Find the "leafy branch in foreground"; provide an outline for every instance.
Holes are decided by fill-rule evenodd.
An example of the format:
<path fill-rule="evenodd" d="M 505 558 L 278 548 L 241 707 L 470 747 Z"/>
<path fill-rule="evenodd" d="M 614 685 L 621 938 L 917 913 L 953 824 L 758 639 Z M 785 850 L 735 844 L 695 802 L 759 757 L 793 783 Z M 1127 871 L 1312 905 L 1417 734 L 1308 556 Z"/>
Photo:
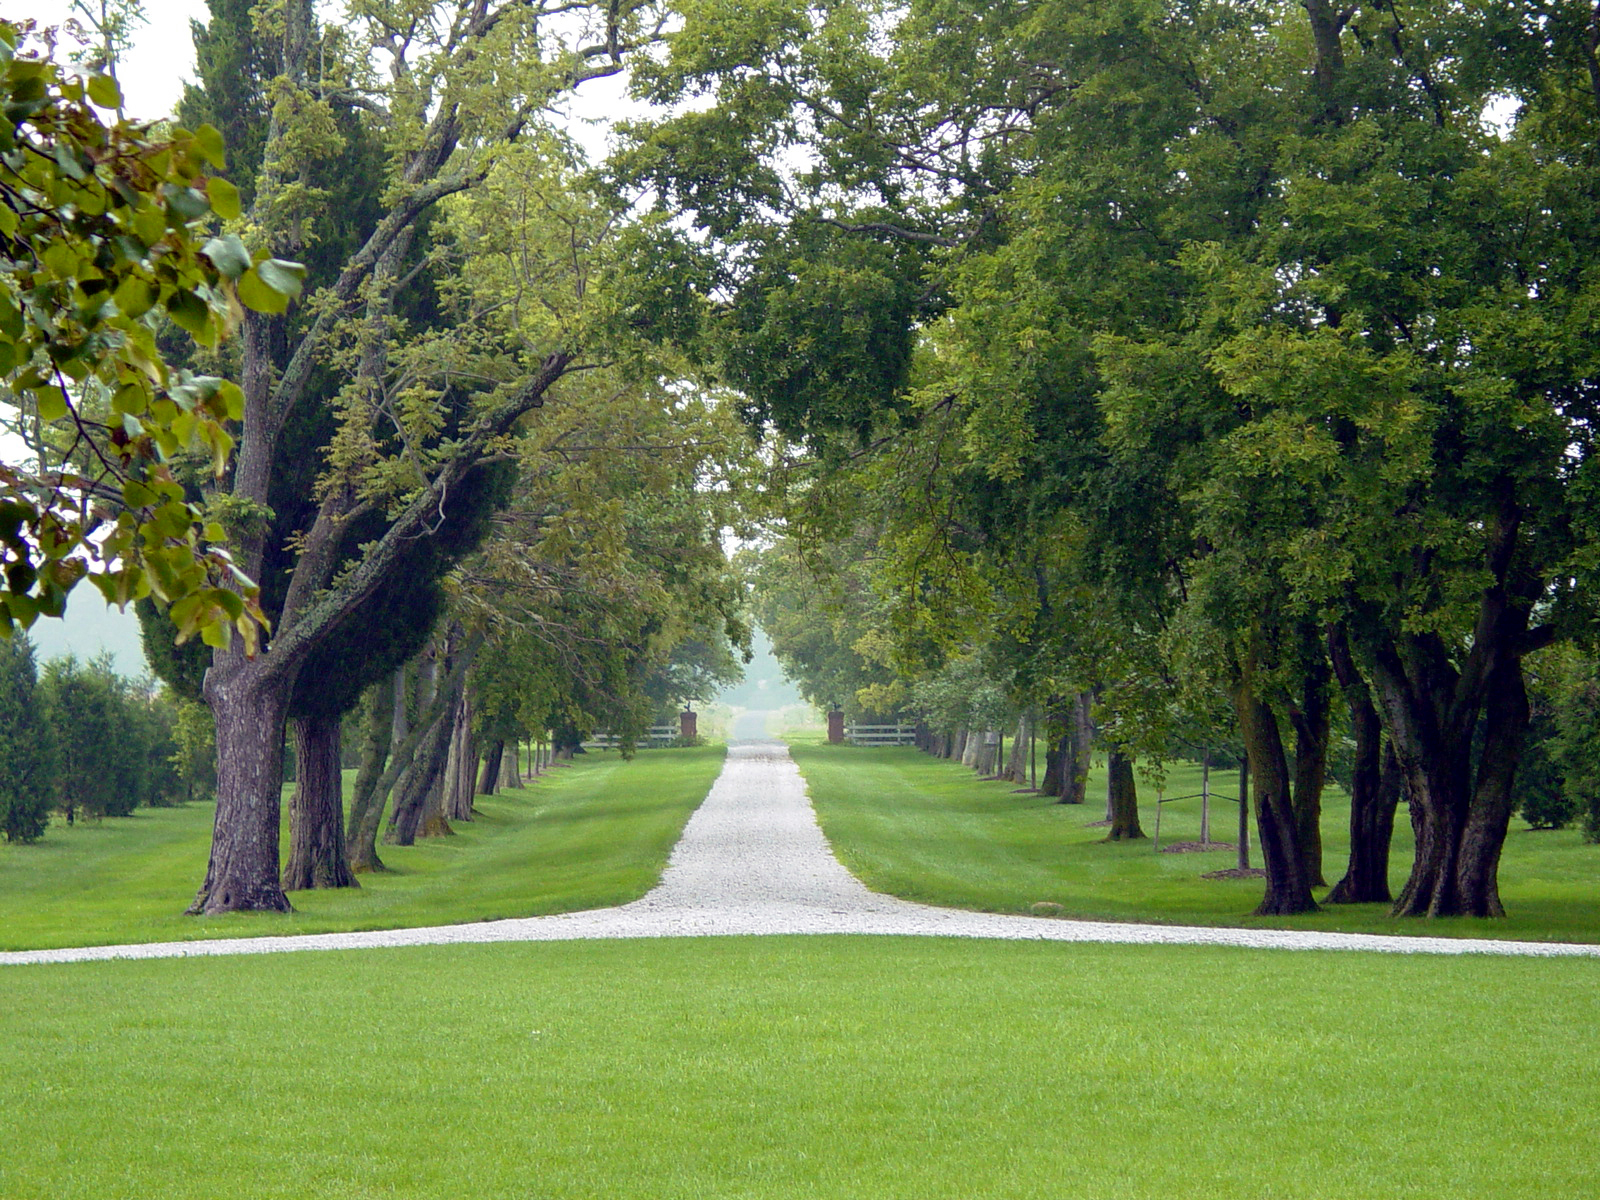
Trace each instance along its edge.
<path fill-rule="evenodd" d="M 87 576 L 112 604 L 152 594 L 168 604 L 181 638 L 198 635 L 211 645 L 224 645 L 236 629 L 251 648 L 262 620 L 255 584 L 232 562 L 223 530 L 190 501 L 168 465 L 175 453 L 202 450 L 220 477 L 234 445 L 225 423 L 243 416 L 243 393 L 227 380 L 168 368 L 156 343 L 160 322 L 167 318 L 202 346 L 214 346 L 237 325 L 242 306 L 280 312 L 299 289 L 300 267 L 250 253 L 233 233 L 203 240 L 206 220 L 239 217 L 237 190 L 209 173 L 223 164 L 222 137 L 211 127 L 162 133 L 118 119 L 107 124 L 95 110 L 117 110 L 121 95 L 112 77 L 69 78 L 57 64 L 19 50 L 20 26 L 0 21 L 0 400 L 15 410 L 13 428 L 35 452 L 31 464 L 0 464 L 0 635 L 64 611 L 69 591 Z"/>

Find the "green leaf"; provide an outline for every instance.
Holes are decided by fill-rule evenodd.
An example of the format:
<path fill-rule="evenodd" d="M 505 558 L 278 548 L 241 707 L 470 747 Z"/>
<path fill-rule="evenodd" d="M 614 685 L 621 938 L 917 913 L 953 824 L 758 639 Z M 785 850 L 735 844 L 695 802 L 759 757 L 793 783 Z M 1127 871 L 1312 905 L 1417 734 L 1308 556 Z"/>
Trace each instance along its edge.
<path fill-rule="evenodd" d="M 98 75 L 90 78 L 87 84 L 87 94 L 92 103 L 103 109 L 113 110 L 121 108 L 123 98 L 119 87 L 115 80 L 105 75 Z"/>
<path fill-rule="evenodd" d="M 205 341 L 209 333 L 210 311 L 204 300 L 192 292 L 185 290 L 175 293 L 167 302 L 167 310 L 173 321 L 200 341 Z"/>
<path fill-rule="evenodd" d="M 239 238 L 232 233 L 219 237 L 215 237 L 206 243 L 202 251 L 212 262 L 223 276 L 229 279 L 237 279 L 251 268 L 250 255 Z"/>
<path fill-rule="evenodd" d="M 52 422 L 67 417 L 69 410 L 67 396 L 61 388 L 52 385 L 41 387 L 34 392 L 36 399 L 40 420 L 47 422 Z"/>
<path fill-rule="evenodd" d="M 153 282 L 137 276 L 127 276 L 112 295 L 121 313 L 131 318 L 138 318 L 150 310 L 159 298 L 159 290 Z"/>
<path fill-rule="evenodd" d="M 136 479 L 128 479 L 123 486 L 123 495 L 125 503 L 134 508 L 147 506 L 157 503 L 160 498 L 158 494 Z"/>
<path fill-rule="evenodd" d="M 232 183 L 218 176 L 213 176 L 206 182 L 206 193 L 210 201 L 212 209 L 218 216 L 226 220 L 238 219 L 242 212 L 239 191 Z"/>
<path fill-rule="evenodd" d="M 261 278 L 256 267 L 238 278 L 236 286 L 240 302 L 254 311 L 275 315 L 286 311 L 290 300 L 289 296 L 268 286 Z"/>
<path fill-rule="evenodd" d="M 222 134 L 214 127 L 209 124 L 202 124 L 194 135 L 197 146 L 214 168 L 221 169 L 225 166 L 225 146 Z M 229 216 L 219 210 L 219 215 Z"/>
<path fill-rule="evenodd" d="M 300 294 L 306 269 L 302 264 L 273 258 L 256 264 L 255 271 L 267 286 L 287 297 L 294 297 Z"/>
<path fill-rule="evenodd" d="M 186 220 L 195 220 L 207 214 L 211 207 L 209 198 L 197 189 L 167 185 L 163 190 L 173 211 Z"/>
<path fill-rule="evenodd" d="M 244 415 L 244 394 L 241 388 L 231 381 L 223 379 L 219 385 L 218 394 L 224 405 L 227 418 L 233 420 L 242 420 Z"/>

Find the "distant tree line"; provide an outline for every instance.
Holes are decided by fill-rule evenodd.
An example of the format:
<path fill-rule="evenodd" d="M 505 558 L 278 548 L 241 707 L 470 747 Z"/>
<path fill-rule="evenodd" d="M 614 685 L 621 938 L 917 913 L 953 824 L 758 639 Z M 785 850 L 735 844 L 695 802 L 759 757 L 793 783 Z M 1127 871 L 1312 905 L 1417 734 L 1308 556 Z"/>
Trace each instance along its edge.
<path fill-rule="evenodd" d="M 169 691 L 118 676 L 106 655 L 85 662 L 69 656 L 37 666 L 33 647 L 24 634 L 0 642 L 0 830 L 9 842 L 34 842 L 44 836 L 53 812 L 68 821 L 129 816 L 138 806 L 166 806 L 209 795 L 214 779 L 209 716 L 198 706 L 180 700 Z"/>

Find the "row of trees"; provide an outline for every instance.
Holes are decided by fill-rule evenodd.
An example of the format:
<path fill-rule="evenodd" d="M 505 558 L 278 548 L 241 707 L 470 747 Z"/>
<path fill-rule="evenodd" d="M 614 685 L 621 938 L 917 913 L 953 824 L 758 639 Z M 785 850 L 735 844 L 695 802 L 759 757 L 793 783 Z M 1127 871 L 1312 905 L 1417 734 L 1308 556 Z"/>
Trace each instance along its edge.
<path fill-rule="evenodd" d="M 746 635 L 718 537 L 728 519 L 727 464 L 741 434 L 719 407 L 680 387 L 681 362 L 635 335 L 621 200 L 594 185 L 557 109 L 576 86 L 622 69 L 626 55 L 658 40 L 666 12 L 649 4 L 424 3 L 401 20 L 380 5 L 327 24 L 310 0 L 290 0 L 265 15 L 243 0 L 211 0 L 209 22 L 194 25 L 199 73 L 177 116 L 201 149 L 173 159 L 192 188 L 168 206 L 168 241 L 190 255 L 208 233 L 194 293 L 242 327 L 239 339 L 221 340 L 222 318 L 191 314 L 182 293 L 130 317 L 132 290 L 103 305 L 118 332 L 159 339 L 160 356 L 198 399 L 220 397 L 207 414 L 236 420 L 200 446 L 172 437 L 151 446 L 155 479 L 178 510 L 156 512 L 181 544 L 180 516 L 205 532 L 176 547 L 204 569 L 237 563 L 236 594 L 198 579 L 147 587 L 141 552 L 98 544 L 140 603 L 151 664 L 177 694 L 204 700 L 216 724 L 218 805 L 210 865 L 191 912 L 288 908 L 285 887 L 353 884 L 351 865 L 378 867 L 374 840 L 391 793 L 390 837 L 401 842 L 469 817 L 473 767 L 509 741 L 550 729 L 565 747 L 601 723 L 629 739 L 656 715 L 728 677 Z M 32 403 L 26 379 L 17 429 L 42 465 L 143 462 L 115 387 L 61 385 L 65 405 Z M 349 832 L 339 804 L 340 729 L 359 708 L 363 765 Z M 297 746 L 289 863 L 279 878 L 278 813 L 286 728 Z M 55 134 L 16 108 L 17 127 L 47 146 Z M 89 229 L 85 253 L 132 243 Z M 228 638 L 213 611 L 233 614 L 246 638 Z M 43 236 L 19 244 L 51 263 Z M 84 271 L 80 308 L 100 287 Z M 305 302 L 288 302 L 304 275 Z"/>
<path fill-rule="evenodd" d="M 1388 836 L 1398 797 L 1409 799 L 1418 847 L 1397 913 L 1499 915 L 1496 871 L 1530 734 L 1530 681 L 1558 644 L 1587 661 L 1596 623 L 1594 474 L 1600 189 L 1600 84 L 1593 4 L 1572 0 L 1375 4 L 918 0 L 908 5 L 764 3 L 698 8 L 640 81 L 651 99 L 693 110 L 636 127 L 613 177 L 656 205 L 654 267 L 674 305 L 651 326 L 743 395 L 750 419 L 774 430 L 797 552 L 843 559 L 847 591 L 876 605 L 868 641 L 836 639 L 830 651 L 913 680 L 977 660 L 1010 698 L 1040 710 L 1059 745 L 1087 704 L 1117 771 L 1133 754 L 1166 752 L 1194 726 L 1247 752 L 1267 881 L 1262 913 L 1309 912 L 1323 872 L 1317 819 L 1339 725 L 1348 730 L 1354 854 L 1336 899 L 1386 900 Z M 1572 734 L 1568 780 L 1587 780 L 1585 732 Z M 862 702 L 882 710 L 891 700 L 873 678 Z"/>
<path fill-rule="evenodd" d="M 1532 663 L 1560 643 L 1583 657 L 1594 625 L 1592 474 L 1600 105 L 1592 4 L 1571 0 L 1390 4 L 917 0 L 695 6 L 475 0 L 361 8 L 337 25 L 295 0 L 261 18 L 242 0 L 213 0 L 185 127 L 220 126 L 231 152 L 209 207 L 228 220 L 213 254 L 259 302 L 237 342 L 188 352 L 190 378 L 240 377 L 243 418 L 229 474 L 161 445 L 187 506 L 227 534 L 271 631 L 258 652 L 235 638 L 192 674 L 216 719 L 220 769 L 214 853 L 193 911 L 287 907 L 278 875 L 277 798 L 285 723 L 311 740 L 429 642 L 447 684 L 488 646 L 540 645 L 528 663 L 583 660 L 614 696 L 691 641 L 715 648 L 740 629 L 713 533 L 738 477 L 730 407 L 775 438 L 767 484 L 802 555 L 828 555 L 882 619 L 844 647 L 880 673 L 863 703 L 905 705 L 894 692 L 964 664 L 1039 711 L 1063 764 L 1090 723 L 1116 768 L 1201 733 L 1238 740 L 1253 774 L 1268 913 L 1308 911 L 1322 869 L 1317 820 L 1339 720 L 1350 730 L 1354 853 L 1342 899 L 1386 896 L 1387 832 L 1399 795 L 1410 799 L 1418 846 L 1398 912 L 1498 914 L 1495 872 L 1530 731 Z M 636 93 L 675 115 L 635 124 L 598 176 L 563 131 L 560 106 L 586 80 L 631 69 Z M 118 439 L 73 411 L 39 423 L 39 460 L 65 441 L 80 457 Z M 306 262 L 306 300 L 262 295 L 289 257 Z M 260 244 L 233 255 L 228 228 Z"/>
<path fill-rule="evenodd" d="M 208 794 L 214 770 L 205 713 L 171 695 L 121 678 L 104 657 L 83 664 L 70 656 L 49 661 L 39 672 L 27 635 L 18 634 L 0 644 L 0 830 L 10 842 L 32 842 L 44 835 L 53 811 L 68 820 L 127 816 L 139 805 L 169 806 Z"/>

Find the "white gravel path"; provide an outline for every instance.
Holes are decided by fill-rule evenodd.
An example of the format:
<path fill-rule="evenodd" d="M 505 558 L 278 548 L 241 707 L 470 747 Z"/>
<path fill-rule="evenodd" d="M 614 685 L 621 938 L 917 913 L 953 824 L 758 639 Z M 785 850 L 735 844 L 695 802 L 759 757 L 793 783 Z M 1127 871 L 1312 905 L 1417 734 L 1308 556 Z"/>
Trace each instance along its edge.
<path fill-rule="evenodd" d="M 659 885 L 640 900 L 619 907 L 552 916 L 387 931 L 210 940 L 0 953 L 0 965 L 514 941 L 788 934 L 856 934 L 1155 944 L 1220 945 L 1253 948 L 1380 951 L 1406 953 L 1600 957 L 1600 946 L 1511 941 L 1168 926 L 1082 921 L 980 913 L 920 905 L 871 892 L 837 863 L 817 823 L 798 771 L 781 742 L 736 742 L 706 800 L 690 819 Z"/>

